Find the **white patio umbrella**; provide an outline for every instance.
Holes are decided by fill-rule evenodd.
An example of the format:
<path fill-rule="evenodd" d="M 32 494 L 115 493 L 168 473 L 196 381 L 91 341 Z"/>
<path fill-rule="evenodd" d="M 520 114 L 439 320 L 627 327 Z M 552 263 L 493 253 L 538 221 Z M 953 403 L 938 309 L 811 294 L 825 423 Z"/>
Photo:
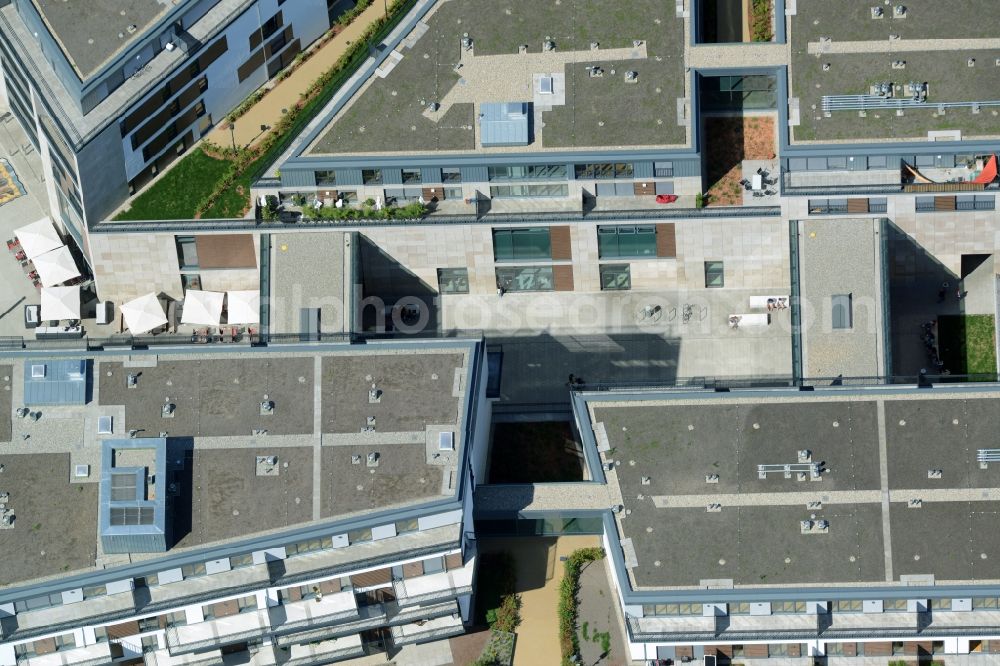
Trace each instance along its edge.
<path fill-rule="evenodd" d="M 181 324 L 216 325 L 220 323 L 224 297 L 224 293 L 189 289 L 185 294 Z"/>
<path fill-rule="evenodd" d="M 68 247 L 60 245 L 60 247 L 32 258 L 35 268 L 38 273 L 43 286 L 55 286 L 81 275 Z"/>
<path fill-rule="evenodd" d="M 41 291 L 41 317 L 43 321 L 69 319 L 80 319 L 80 286 L 69 286 L 67 287 L 43 287 Z"/>
<path fill-rule="evenodd" d="M 64 245 L 49 217 L 45 217 L 35 222 L 15 230 L 14 234 L 24 250 L 28 258 L 32 259 L 47 252 Z"/>
<path fill-rule="evenodd" d="M 253 290 L 246 291 L 227 291 L 228 309 L 227 324 L 255 324 L 259 323 L 260 299 L 259 291 Z"/>
<path fill-rule="evenodd" d="M 150 293 L 123 304 L 120 309 L 128 330 L 135 335 L 142 334 L 166 324 L 167 319 L 163 311 L 163 307 L 155 293 Z"/>

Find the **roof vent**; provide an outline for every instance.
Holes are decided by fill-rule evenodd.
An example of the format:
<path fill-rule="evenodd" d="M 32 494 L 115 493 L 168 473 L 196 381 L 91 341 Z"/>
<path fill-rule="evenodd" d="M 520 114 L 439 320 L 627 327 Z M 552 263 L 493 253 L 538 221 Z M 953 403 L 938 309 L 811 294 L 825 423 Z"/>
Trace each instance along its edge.
<path fill-rule="evenodd" d="M 127 28 L 128 34 L 135 34 L 137 30 L 137 25 L 133 24 L 130 24 Z"/>
<path fill-rule="evenodd" d="M 907 13 L 907 8 L 903 5 L 895 5 L 893 12 L 895 18 L 904 18 Z"/>
<path fill-rule="evenodd" d="M 625 74 L 625 81 L 628 83 L 638 83 L 638 73 L 633 70 L 628 70 Z"/>
<path fill-rule="evenodd" d="M 473 46 L 473 41 L 467 32 L 462 35 L 461 43 L 462 47 L 466 50 L 471 50 Z"/>
<path fill-rule="evenodd" d="M 871 9 L 871 18 L 876 19 L 883 18 L 884 15 L 883 8 L 879 6 L 872 6 Z"/>
<path fill-rule="evenodd" d="M 367 462 L 366 460 L 367 467 L 378 467 L 380 460 L 380 454 L 377 452 L 371 452 L 367 454 Z"/>
<path fill-rule="evenodd" d="M 167 42 L 164 47 L 168 52 L 173 51 L 176 47 L 174 43 L 172 42 Z"/>
<path fill-rule="evenodd" d="M 555 43 L 550 36 L 546 36 L 543 42 L 543 52 L 549 52 L 554 51 L 556 47 Z"/>
<path fill-rule="evenodd" d="M 375 384 L 372 384 L 370 389 L 368 392 L 368 400 L 370 404 L 380 403 L 382 396 L 382 391 L 377 388 Z"/>
<path fill-rule="evenodd" d="M 261 416 L 272 415 L 274 411 L 275 407 L 275 403 L 270 399 L 268 394 L 264 394 L 263 399 L 260 403 L 259 408 L 259 412 Z"/>

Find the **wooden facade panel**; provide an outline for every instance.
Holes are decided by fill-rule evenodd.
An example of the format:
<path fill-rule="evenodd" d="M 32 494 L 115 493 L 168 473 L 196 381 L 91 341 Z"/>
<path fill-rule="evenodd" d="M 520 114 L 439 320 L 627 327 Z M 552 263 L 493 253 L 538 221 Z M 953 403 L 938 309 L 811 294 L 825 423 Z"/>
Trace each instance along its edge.
<path fill-rule="evenodd" d="M 662 223 L 656 225 L 656 248 L 658 257 L 672 258 L 676 257 L 676 235 L 674 223 Z"/>
<path fill-rule="evenodd" d="M 551 226 L 550 231 L 551 259 L 558 261 L 567 261 L 572 260 L 572 252 L 569 226 Z"/>
<path fill-rule="evenodd" d="M 847 200 L 847 212 L 850 214 L 867 213 L 869 210 L 869 202 L 867 198 L 851 198 Z"/>
<path fill-rule="evenodd" d="M 935 211 L 950 211 L 955 210 L 956 204 L 956 196 L 936 196 L 934 199 L 934 207 Z"/>
<path fill-rule="evenodd" d="M 675 654 L 677 659 L 692 658 L 694 657 L 694 650 L 693 646 L 675 646 Z"/>
<path fill-rule="evenodd" d="M 423 561 L 418 561 L 416 562 L 407 563 L 402 565 L 403 577 L 406 578 L 410 578 L 420 576 L 424 574 Z"/>
<path fill-rule="evenodd" d="M 769 650 L 767 644 L 749 644 L 744 646 L 744 656 L 747 658 L 765 658 L 769 657 Z"/>
<path fill-rule="evenodd" d="M 638 181 L 634 183 L 634 194 L 637 196 L 650 196 L 655 195 L 655 184 L 652 182 L 642 182 Z"/>
<path fill-rule="evenodd" d="M 801 644 L 797 643 L 787 645 L 787 653 L 789 657 L 798 657 L 802 656 L 801 651 Z"/>
<path fill-rule="evenodd" d="M 463 559 L 461 553 L 448 554 L 450 555 L 445 556 L 445 561 L 447 569 L 450 570 L 459 569 L 463 567 Z"/>
<path fill-rule="evenodd" d="M 422 197 L 426 202 L 445 200 L 445 196 L 443 188 L 439 186 L 437 187 L 422 187 Z"/>
<path fill-rule="evenodd" d="M 553 279 L 555 291 L 574 291 L 573 269 L 571 265 L 559 265 L 553 267 Z"/>
<path fill-rule="evenodd" d="M 376 585 L 385 584 L 391 582 L 391 569 L 385 568 L 358 574 L 350 576 L 352 584 L 356 587 L 368 587 Z"/>
<path fill-rule="evenodd" d="M 864 656 L 891 656 L 892 652 L 892 642 L 867 642 L 863 644 L 864 646 Z"/>
<path fill-rule="evenodd" d="M 194 237 L 200 269 L 248 269 L 257 267 L 257 259 L 253 236 L 249 234 L 222 234 L 218 235 L 201 235 Z"/>
<path fill-rule="evenodd" d="M 139 634 L 140 633 L 138 621 L 131 621 L 107 626 L 106 630 L 109 639 L 122 638 Z"/>

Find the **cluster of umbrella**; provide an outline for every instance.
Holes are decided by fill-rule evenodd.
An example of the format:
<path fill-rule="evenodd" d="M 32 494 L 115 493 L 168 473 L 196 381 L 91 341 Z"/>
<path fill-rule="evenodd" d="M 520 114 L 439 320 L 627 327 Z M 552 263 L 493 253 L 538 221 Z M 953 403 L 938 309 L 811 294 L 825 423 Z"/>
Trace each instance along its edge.
<path fill-rule="evenodd" d="M 259 291 L 237 291 L 219 292 L 196 290 L 188 290 L 185 294 L 181 323 L 195 325 L 220 325 L 224 302 L 228 301 L 227 325 L 259 323 Z M 121 305 L 121 313 L 129 330 L 134 334 L 141 334 L 165 325 L 168 321 L 164 311 L 163 305 L 156 294 L 152 292 Z"/>
<path fill-rule="evenodd" d="M 26 255 L 32 262 L 44 287 L 56 286 L 81 275 L 68 247 L 64 244 L 49 218 L 43 218 L 33 223 L 17 229 L 14 233 Z"/>

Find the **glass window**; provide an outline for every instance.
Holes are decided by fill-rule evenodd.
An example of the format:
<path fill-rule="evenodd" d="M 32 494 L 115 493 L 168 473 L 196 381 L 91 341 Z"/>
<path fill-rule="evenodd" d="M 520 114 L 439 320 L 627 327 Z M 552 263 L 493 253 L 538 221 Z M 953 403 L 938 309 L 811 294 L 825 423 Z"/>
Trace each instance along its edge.
<path fill-rule="evenodd" d="M 860 600 L 841 600 L 834 602 L 833 610 L 837 612 L 861 612 L 863 607 L 863 602 Z"/>
<path fill-rule="evenodd" d="M 973 597 L 972 604 L 974 609 L 994 609 L 998 608 L 998 597 Z"/>
<path fill-rule="evenodd" d="M 177 236 L 175 239 L 179 265 L 180 270 L 197 270 L 199 266 L 198 258 L 195 240 L 195 236 Z"/>
<path fill-rule="evenodd" d="M 404 168 L 402 171 L 402 182 L 405 184 L 414 184 L 423 182 L 420 168 Z"/>
<path fill-rule="evenodd" d="M 883 612 L 903 612 L 907 611 L 908 603 L 906 599 L 891 599 L 883 601 Z"/>
<path fill-rule="evenodd" d="M 748 615 L 750 612 L 750 606 L 749 602 L 740 602 L 738 603 L 729 604 L 728 609 L 728 615 Z"/>
<path fill-rule="evenodd" d="M 461 183 L 462 181 L 461 170 L 457 167 L 442 167 L 442 183 Z"/>
<path fill-rule="evenodd" d="M 851 329 L 853 324 L 852 307 L 852 294 L 840 294 L 832 296 L 832 329 Z"/>
<path fill-rule="evenodd" d="M 363 528 L 365 529 L 356 530 L 348 532 L 348 540 L 350 544 L 361 542 L 372 541 L 371 528 Z"/>
<path fill-rule="evenodd" d="M 724 265 L 722 261 L 707 261 L 704 263 L 705 277 L 705 281 L 706 287 L 713 288 L 720 288 L 724 286 Z"/>
<path fill-rule="evenodd" d="M 379 185 L 383 183 L 382 169 L 362 169 L 362 180 L 365 185 Z"/>
<path fill-rule="evenodd" d="M 444 187 L 444 198 L 447 200 L 455 200 L 463 198 L 463 191 L 461 187 Z"/>
<path fill-rule="evenodd" d="M 242 597 L 237 600 L 237 605 L 240 613 L 247 612 L 257 609 L 257 600 L 255 595 L 247 595 L 249 596 Z"/>
<path fill-rule="evenodd" d="M 673 167 L 672 162 L 658 162 L 654 162 L 654 177 L 669 177 L 673 176 Z"/>
<path fill-rule="evenodd" d="M 522 185 L 490 186 L 490 196 L 493 198 L 527 198 L 550 197 L 563 197 L 568 196 L 568 185 L 564 184 L 536 184 L 532 185 Z"/>
<path fill-rule="evenodd" d="M 521 228 L 517 229 L 493 229 L 493 236 L 495 261 L 514 261 L 547 260 L 551 259 L 551 248 L 550 233 L 548 228 Z"/>
<path fill-rule="evenodd" d="M 601 290 L 628 290 L 631 288 L 630 275 L 630 268 L 628 264 L 623 264 L 619 265 L 604 265 L 600 266 Z"/>
<path fill-rule="evenodd" d="M 232 568 L 238 568 L 248 566 L 252 566 L 253 563 L 251 554 L 247 553 L 248 554 L 235 555 L 230 558 Z"/>
<path fill-rule="evenodd" d="M 437 271 L 438 276 L 439 290 L 440 294 L 465 294 L 469 293 L 468 271 L 467 268 L 442 268 Z"/>
<path fill-rule="evenodd" d="M 336 175 L 334 170 L 319 170 L 315 172 L 316 186 L 336 186 Z"/>
<path fill-rule="evenodd" d="M 936 598 L 930 600 L 930 608 L 933 610 L 951 610 L 952 602 L 951 598 Z"/>
<path fill-rule="evenodd" d="M 182 573 L 185 579 L 186 578 L 204 575 L 206 572 L 204 563 L 198 563 L 191 565 L 185 565 L 181 567 Z"/>
<path fill-rule="evenodd" d="M 553 291 L 554 287 L 553 271 L 551 266 L 544 267 L 508 267 L 496 269 L 497 287 L 505 292 Z"/>
<path fill-rule="evenodd" d="M 599 258 L 631 258 L 652 257 L 656 256 L 656 230 L 654 225 L 641 225 L 637 226 L 604 226 L 598 227 L 598 238 Z"/>
<path fill-rule="evenodd" d="M 398 520 L 395 524 L 397 535 L 417 531 L 418 529 L 418 520 L 415 518 L 399 521 Z"/>
<path fill-rule="evenodd" d="M 566 178 L 566 165 L 558 164 L 548 165 L 531 165 L 497 166 L 488 167 L 489 180 L 512 180 L 553 179 Z"/>

